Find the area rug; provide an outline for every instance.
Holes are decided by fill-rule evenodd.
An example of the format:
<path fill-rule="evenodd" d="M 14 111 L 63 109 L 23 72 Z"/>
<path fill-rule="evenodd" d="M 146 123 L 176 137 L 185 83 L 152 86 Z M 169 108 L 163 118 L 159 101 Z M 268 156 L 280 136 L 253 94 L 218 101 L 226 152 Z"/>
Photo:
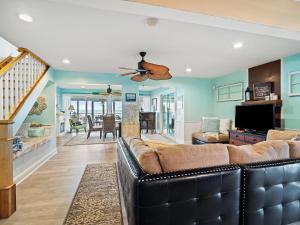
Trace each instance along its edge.
<path fill-rule="evenodd" d="M 117 181 L 116 166 L 115 164 L 92 164 L 87 166 L 67 215 L 63 225 L 122 225 L 121 207 L 120 203 L 118 187 Z"/>
<path fill-rule="evenodd" d="M 87 138 L 87 134 L 81 133 L 80 133 L 75 136 L 73 136 L 70 140 L 65 143 L 65 146 L 83 145 L 87 145 L 102 144 L 107 144 L 116 143 L 116 139 L 113 139 L 113 137 L 109 136 L 103 140 L 103 138 L 100 139 L 99 134 L 98 135 L 92 134 L 91 135 L 88 140 Z"/>

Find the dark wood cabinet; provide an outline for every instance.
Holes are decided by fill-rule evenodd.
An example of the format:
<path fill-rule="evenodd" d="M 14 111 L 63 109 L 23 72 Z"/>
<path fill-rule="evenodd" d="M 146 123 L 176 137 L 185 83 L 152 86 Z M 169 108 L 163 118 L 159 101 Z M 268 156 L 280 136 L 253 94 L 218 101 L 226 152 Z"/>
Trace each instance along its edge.
<path fill-rule="evenodd" d="M 140 131 L 144 130 L 148 133 L 149 129 L 152 133 L 156 131 L 156 113 L 154 112 L 140 112 Z"/>
<path fill-rule="evenodd" d="M 233 145 L 242 145 L 253 144 L 267 140 L 266 139 L 266 135 L 262 134 L 255 134 L 241 131 L 233 130 L 231 131 L 229 131 L 229 143 Z"/>

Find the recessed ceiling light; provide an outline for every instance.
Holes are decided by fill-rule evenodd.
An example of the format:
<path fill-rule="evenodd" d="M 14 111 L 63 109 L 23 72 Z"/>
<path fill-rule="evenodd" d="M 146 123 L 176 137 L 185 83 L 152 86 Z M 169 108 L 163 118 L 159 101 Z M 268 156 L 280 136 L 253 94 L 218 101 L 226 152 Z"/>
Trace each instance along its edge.
<path fill-rule="evenodd" d="M 233 47 L 236 49 L 243 47 L 243 43 L 241 42 L 237 42 L 235 43 L 234 43 Z"/>
<path fill-rule="evenodd" d="M 70 60 L 69 59 L 65 59 L 64 58 L 63 63 L 68 64 L 70 64 Z"/>
<path fill-rule="evenodd" d="M 20 20 L 22 20 L 26 22 L 33 22 L 33 19 L 30 15 L 26 14 L 19 14 L 18 16 Z"/>
<path fill-rule="evenodd" d="M 188 73 L 192 72 L 192 69 L 190 68 L 186 68 L 186 72 Z"/>

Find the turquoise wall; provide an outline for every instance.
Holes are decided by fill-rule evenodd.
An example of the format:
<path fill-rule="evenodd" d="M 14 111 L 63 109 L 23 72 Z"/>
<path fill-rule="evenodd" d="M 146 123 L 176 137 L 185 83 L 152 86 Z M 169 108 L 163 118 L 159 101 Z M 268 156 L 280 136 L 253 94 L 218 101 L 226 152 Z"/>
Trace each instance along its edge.
<path fill-rule="evenodd" d="M 217 102 L 216 90 L 215 92 L 214 90 L 214 98 L 213 103 L 214 101 L 213 111 L 213 115 L 218 117 L 221 118 L 228 118 L 232 119 L 233 122 L 235 118 L 235 106 L 241 104 L 241 101 L 235 101 Z M 225 75 L 221 77 L 215 78 L 213 82 L 214 86 L 215 87 L 232 84 L 242 82 L 244 87 L 244 91 L 248 84 L 248 70 L 243 70 L 241 71 Z"/>
<path fill-rule="evenodd" d="M 156 81 L 148 80 L 141 83 L 137 83 L 130 80 L 129 77 L 122 77 L 118 74 L 88 73 L 65 71 L 60 70 L 56 70 L 54 74 L 54 79 L 62 83 L 71 83 L 85 85 L 83 84 L 94 83 L 107 84 L 122 85 L 123 87 L 144 85 L 149 86 L 158 86 L 164 88 L 179 88 L 183 89 L 184 93 L 185 121 L 189 121 L 196 122 L 200 121 L 203 116 L 210 116 L 213 112 L 213 92 L 212 88 L 213 84 L 213 79 L 188 78 L 180 77 L 175 77 L 170 80 L 162 81 Z"/>
<path fill-rule="evenodd" d="M 291 129 L 300 129 L 300 96 L 294 96 L 292 97 L 288 96 L 289 87 L 288 74 L 291 72 L 300 71 L 300 53 L 295 55 L 286 57 L 282 59 L 282 95 L 283 105 L 282 114 L 283 124 L 284 128 Z M 214 116 L 230 118 L 234 121 L 235 111 L 235 105 L 240 104 L 240 101 L 222 102 L 217 102 L 216 99 L 215 92 L 214 94 L 214 103 L 213 112 Z M 244 82 L 244 88 L 246 88 L 248 83 L 248 73 L 246 69 L 242 71 L 230 74 L 214 79 L 214 85 L 217 86 L 235 83 L 240 82 Z"/>
<path fill-rule="evenodd" d="M 290 97 L 288 95 L 289 86 L 288 88 L 288 74 L 291 72 L 300 71 L 300 54 L 296 54 L 298 55 L 295 55 L 283 58 L 282 65 L 283 65 L 282 72 L 282 90 L 283 110 L 284 128 L 295 129 L 300 129 L 300 96 L 296 96 Z"/>
<path fill-rule="evenodd" d="M 42 113 L 41 115 L 28 115 L 25 120 L 24 122 L 27 123 L 31 123 L 33 122 L 40 123 L 48 125 L 49 124 L 53 125 L 55 124 L 56 114 L 55 116 L 56 108 L 55 106 L 56 102 L 56 98 L 54 97 L 56 93 L 56 86 L 54 82 L 49 81 L 46 86 L 42 92 L 40 96 L 45 97 L 46 101 L 47 107 Z"/>

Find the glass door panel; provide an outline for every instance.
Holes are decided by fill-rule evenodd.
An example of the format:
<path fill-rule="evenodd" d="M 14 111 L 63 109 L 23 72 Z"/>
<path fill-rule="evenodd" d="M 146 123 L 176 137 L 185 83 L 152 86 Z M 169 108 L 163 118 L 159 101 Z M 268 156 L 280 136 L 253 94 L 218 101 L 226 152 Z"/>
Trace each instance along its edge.
<path fill-rule="evenodd" d="M 175 134 L 175 94 L 173 93 L 169 93 L 171 94 L 163 95 L 162 96 L 162 121 L 163 133 L 169 135 L 174 136 Z"/>

